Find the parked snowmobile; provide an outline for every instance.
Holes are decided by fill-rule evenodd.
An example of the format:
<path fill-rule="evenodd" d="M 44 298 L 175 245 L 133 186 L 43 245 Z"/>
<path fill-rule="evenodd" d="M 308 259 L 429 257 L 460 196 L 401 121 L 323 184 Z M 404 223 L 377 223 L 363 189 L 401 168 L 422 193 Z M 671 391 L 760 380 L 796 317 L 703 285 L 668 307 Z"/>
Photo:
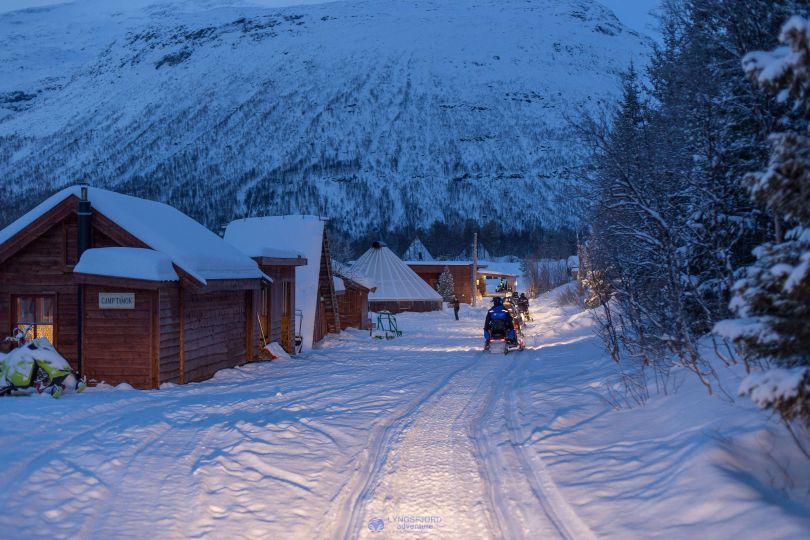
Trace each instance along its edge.
<path fill-rule="evenodd" d="M 33 392 L 46 393 L 56 398 L 60 397 L 64 391 L 82 392 L 86 387 L 86 382 L 72 371 L 69 364 L 55 349 L 47 338 L 39 338 L 26 342 L 27 330 L 23 330 L 21 335 L 17 332 L 5 341 L 21 344 L 6 355 L 0 357 L 0 396 L 16 393 L 29 394 Z"/>

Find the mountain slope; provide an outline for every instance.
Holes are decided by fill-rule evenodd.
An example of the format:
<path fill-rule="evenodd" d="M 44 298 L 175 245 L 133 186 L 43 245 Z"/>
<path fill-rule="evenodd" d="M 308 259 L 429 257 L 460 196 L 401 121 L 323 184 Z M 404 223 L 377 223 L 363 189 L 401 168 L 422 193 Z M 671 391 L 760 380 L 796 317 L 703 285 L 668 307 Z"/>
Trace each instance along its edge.
<path fill-rule="evenodd" d="M 0 15 L 0 196 L 20 200 L 20 208 L 5 208 L 0 220 L 7 221 L 35 199 L 78 178 L 176 205 L 212 227 L 244 215 L 300 211 L 331 216 L 349 233 L 486 216 L 498 194 L 510 189 L 531 204 L 525 222 L 506 227 L 561 226 L 569 222 L 575 180 L 567 169 L 578 153 L 566 135 L 566 115 L 611 101 L 617 91 L 617 73 L 644 53 L 646 39 L 624 28 L 607 9 L 589 0 L 482 0 L 474 3 L 433 0 L 342 2 L 274 9 L 229 6 L 225 1 L 121 4 L 120 12 L 95 0 L 79 0 L 70 4 Z"/>

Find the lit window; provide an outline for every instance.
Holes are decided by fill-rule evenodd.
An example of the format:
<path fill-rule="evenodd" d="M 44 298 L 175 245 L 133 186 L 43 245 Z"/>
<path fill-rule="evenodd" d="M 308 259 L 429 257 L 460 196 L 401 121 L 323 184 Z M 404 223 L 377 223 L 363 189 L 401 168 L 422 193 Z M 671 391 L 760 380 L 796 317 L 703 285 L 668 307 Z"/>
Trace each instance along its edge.
<path fill-rule="evenodd" d="M 28 329 L 25 338 L 27 340 L 44 337 L 48 339 L 51 343 L 54 343 L 55 331 L 55 301 L 53 296 L 20 296 L 15 298 L 15 313 L 16 315 L 14 327 L 15 331 Z"/>

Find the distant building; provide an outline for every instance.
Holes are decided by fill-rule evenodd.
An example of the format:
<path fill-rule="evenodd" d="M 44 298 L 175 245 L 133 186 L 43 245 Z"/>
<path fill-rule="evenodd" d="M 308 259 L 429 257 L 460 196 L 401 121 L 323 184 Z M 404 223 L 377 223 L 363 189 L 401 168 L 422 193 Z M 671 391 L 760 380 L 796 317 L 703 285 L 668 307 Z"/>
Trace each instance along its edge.
<path fill-rule="evenodd" d="M 367 277 L 377 286 L 376 291 L 369 294 L 369 308 L 373 311 L 387 310 L 396 313 L 407 311 L 433 311 L 442 309 L 442 297 L 406 264 L 400 259 L 382 242 L 374 242 L 371 248 L 354 263 L 350 271 Z"/>
<path fill-rule="evenodd" d="M 430 253 L 419 238 L 416 238 L 404 253 L 402 259 L 406 261 L 433 261 L 434 257 Z"/>
<path fill-rule="evenodd" d="M 333 260 L 333 268 L 335 279 L 340 280 L 343 292 L 338 295 L 341 329 L 354 328 L 369 330 L 369 294 L 375 291 L 377 287 L 371 279 L 366 276 L 351 271 L 349 267 Z"/>
<path fill-rule="evenodd" d="M 473 274 L 473 261 L 440 261 L 426 262 L 414 260 L 406 260 L 405 263 L 423 280 L 434 290 L 437 290 L 439 277 L 447 266 L 453 277 L 454 289 L 454 293 L 462 303 L 471 303 L 474 277 Z"/>

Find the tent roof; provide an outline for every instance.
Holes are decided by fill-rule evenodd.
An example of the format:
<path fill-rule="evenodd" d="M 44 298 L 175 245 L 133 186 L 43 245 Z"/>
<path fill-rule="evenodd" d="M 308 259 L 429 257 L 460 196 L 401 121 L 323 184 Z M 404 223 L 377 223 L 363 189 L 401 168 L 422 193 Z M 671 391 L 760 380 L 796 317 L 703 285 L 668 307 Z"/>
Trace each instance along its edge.
<path fill-rule="evenodd" d="M 433 261 L 434 258 L 420 239 L 416 237 L 404 253 L 402 258 L 405 260 L 424 261 Z"/>
<path fill-rule="evenodd" d="M 209 279 L 248 279 L 265 277 L 256 263 L 198 222 L 171 206 L 158 202 L 130 196 L 98 188 L 88 187 L 88 198 L 93 208 L 154 250 L 168 256 L 175 265 L 203 284 Z M 51 196 L 5 228 L 0 233 L 0 244 L 5 243 L 70 196 L 80 197 L 80 186 L 76 185 L 65 188 Z"/>
<path fill-rule="evenodd" d="M 302 328 L 304 349 L 308 350 L 312 347 L 318 298 L 318 293 L 324 232 L 324 221 L 315 216 L 300 215 L 247 218 L 233 221 L 226 228 L 225 239 L 247 255 L 259 257 L 281 251 L 299 254 L 307 259 L 306 265 L 296 267 L 295 300 L 296 308 L 303 313 Z"/>
<path fill-rule="evenodd" d="M 369 300 L 381 301 L 385 300 L 396 301 L 400 300 L 417 301 L 422 300 L 441 301 L 442 297 L 434 290 L 400 259 L 383 243 L 375 242 L 373 246 L 358 259 L 351 268 L 351 271 L 368 276 L 377 286 L 376 291 L 369 294 Z"/>

